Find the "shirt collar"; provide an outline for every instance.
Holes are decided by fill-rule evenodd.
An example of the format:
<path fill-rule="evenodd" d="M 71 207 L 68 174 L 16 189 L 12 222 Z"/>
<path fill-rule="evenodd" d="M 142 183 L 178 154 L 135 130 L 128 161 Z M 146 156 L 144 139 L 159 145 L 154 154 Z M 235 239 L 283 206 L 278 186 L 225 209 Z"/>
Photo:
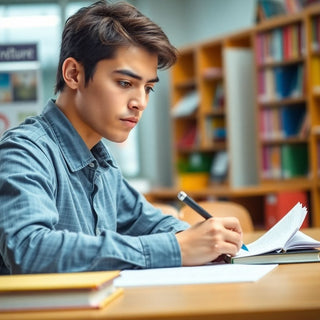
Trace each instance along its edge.
<path fill-rule="evenodd" d="M 71 171 L 77 171 L 87 166 L 96 160 L 102 167 L 106 167 L 110 165 L 117 167 L 114 162 L 107 148 L 102 141 L 98 142 L 90 151 L 81 137 L 68 119 L 55 103 L 55 100 L 49 100 L 41 116 L 45 119 L 52 129 L 55 135 L 57 142 L 64 157 Z"/>

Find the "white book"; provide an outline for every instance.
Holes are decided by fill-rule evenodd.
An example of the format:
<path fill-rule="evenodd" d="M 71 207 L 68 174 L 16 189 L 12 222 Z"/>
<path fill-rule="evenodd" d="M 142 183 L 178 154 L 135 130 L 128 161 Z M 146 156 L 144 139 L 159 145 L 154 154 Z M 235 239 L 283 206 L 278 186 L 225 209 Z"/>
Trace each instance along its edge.
<path fill-rule="evenodd" d="M 192 114 L 198 108 L 199 104 L 199 93 L 196 91 L 192 91 L 187 94 L 181 99 L 178 102 L 172 109 L 170 114 L 174 117 L 184 117 Z"/>

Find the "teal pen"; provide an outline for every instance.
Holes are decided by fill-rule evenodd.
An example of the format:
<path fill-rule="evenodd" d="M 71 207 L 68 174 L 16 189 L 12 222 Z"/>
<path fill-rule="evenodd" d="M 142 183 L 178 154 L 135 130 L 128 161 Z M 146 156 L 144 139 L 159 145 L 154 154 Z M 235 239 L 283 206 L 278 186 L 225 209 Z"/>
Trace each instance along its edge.
<path fill-rule="evenodd" d="M 177 196 L 179 200 L 183 202 L 187 205 L 193 209 L 198 213 L 204 218 L 207 219 L 212 218 L 212 215 L 210 214 L 203 208 L 199 205 L 190 197 L 183 191 L 180 191 Z M 243 243 L 241 248 L 247 251 L 249 251 L 245 244 L 244 245 Z"/>

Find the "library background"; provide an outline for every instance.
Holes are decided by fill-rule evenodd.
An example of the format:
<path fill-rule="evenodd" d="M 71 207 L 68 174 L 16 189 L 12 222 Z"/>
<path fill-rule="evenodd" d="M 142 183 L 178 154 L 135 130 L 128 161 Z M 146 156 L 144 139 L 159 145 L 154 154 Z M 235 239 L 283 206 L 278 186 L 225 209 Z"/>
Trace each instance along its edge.
<path fill-rule="evenodd" d="M 118 145 L 106 142 L 115 155 L 125 176 L 152 201 L 169 202 L 178 206 L 176 197 L 179 190 L 184 190 L 197 200 L 210 199 L 221 199 L 237 202 L 248 208 L 256 228 L 268 228 L 299 201 L 308 207 L 309 215 L 305 226 L 320 226 L 320 2 L 307 0 L 161 0 L 132 0 L 131 3 L 161 26 L 180 53 L 177 64 L 169 71 L 159 72 L 160 82 L 156 93 L 151 99 L 142 121 L 126 143 Z M 65 19 L 79 8 L 94 1 L 38 1 L 0 0 L 0 135 L 8 128 L 21 122 L 26 116 L 39 113 L 48 99 L 52 97 L 61 31 Z"/>

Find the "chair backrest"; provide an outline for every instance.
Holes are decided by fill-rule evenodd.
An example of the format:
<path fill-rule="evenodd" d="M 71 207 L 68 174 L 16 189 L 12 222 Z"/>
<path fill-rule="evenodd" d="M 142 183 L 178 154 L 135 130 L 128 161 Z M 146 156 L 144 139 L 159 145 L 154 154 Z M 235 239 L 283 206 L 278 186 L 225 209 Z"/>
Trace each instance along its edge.
<path fill-rule="evenodd" d="M 200 201 L 197 203 L 201 206 L 213 216 L 220 217 L 226 217 L 231 216 L 236 217 L 239 219 L 243 232 L 253 232 L 254 228 L 251 216 L 247 209 L 243 206 L 237 203 L 228 201 Z M 197 213 L 191 208 L 185 205 L 180 209 L 179 214 L 180 219 L 185 221 L 192 225 L 196 223 L 204 220 L 204 218 Z"/>
<path fill-rule="evenodd" d="M 166 203 L 156 202 L 151 202 L 153 206 L 159 209 L 165 214 L 171 215 L 178 219 L 179 219 L 179 210 L 175 207 L 172 205 Z"/>

